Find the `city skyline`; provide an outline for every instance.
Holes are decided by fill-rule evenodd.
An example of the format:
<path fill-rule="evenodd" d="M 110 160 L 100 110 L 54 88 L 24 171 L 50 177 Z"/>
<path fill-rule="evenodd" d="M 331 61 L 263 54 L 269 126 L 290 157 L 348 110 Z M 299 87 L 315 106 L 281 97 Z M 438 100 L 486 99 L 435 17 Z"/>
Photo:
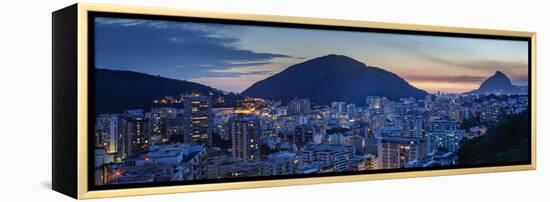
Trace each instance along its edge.
<path fill-rule="evenodd" d="M 192 81 L 230 92 L 240 92 L 256 82 L 280 72 L 290 66 L 319 56 L 336 53 L 352 57 L 368 65 L 376 66 L 398 74 L 413 86 L 433 93 L 438 92 L 461 93 L 476 89 L 483 80 L 500 70 L 510 77 L 515 85 L 527 85 L 527 42 L 486 39 L 480 39 L 393 34 L 319 30 L 288 28 L 214 24 L 111 18 L 96 18 L 96 67 L 109 69 L 134 71 L 171 78 Z"/>
<path fill-rule="evenodd" d="M 342 172 L 410 168 L 426 168 L 484 164 L 492 162 L 506 162 L 502 160 L 469 160 L 461 159 L 462 147 L 482 142 L 488 138 L 507 138 L 511 133 L 494 134 L 494 127 L 501 127 L 501 121 L 513 117 L 525 117 L 529 97 L 525 94 L 501 95 L 490 94 L 460 95 L 444 94 L 428 95 L 423 101 L 410 98 L 394 101 L 378 96 L 366 97 L 366 106 L 359 107 L 354 104 L 338 101 L 332 102 L 331 106 L 312 106 L 308 99 L 295 99 L 286 106 L 276 102 L 255 98 L 245 98 L 233 108 L 212 108 L 212 97 L 197 94 L 181 95 L 182 102 L 166 103 L 150 109 L 128 109 L 121 113 L 98 114 L 94 128 L 95 174 L 94 185 L 111 185 L 232 178 Z M 511 157 L 520 163 L 524 157 Z"/>

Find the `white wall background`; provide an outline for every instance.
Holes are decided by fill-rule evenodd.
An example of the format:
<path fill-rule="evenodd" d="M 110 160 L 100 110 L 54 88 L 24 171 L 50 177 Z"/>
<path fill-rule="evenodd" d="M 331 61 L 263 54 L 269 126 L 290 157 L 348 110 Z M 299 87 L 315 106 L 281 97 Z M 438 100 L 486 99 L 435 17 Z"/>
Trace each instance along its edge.
<path fill-rule="evenodd" d="M 268 1 L 252 0 L 235 0 L 231 1 L 203 0 L 188 1 L 182 0 L 131 1 L 97 0 L 96 2 L 233 12 L 348 19 L 468 27 L 534 31 L 538 32 L 538 72 L 537 76 L 538 94 L 538 171 L 531 171 L 422 178 L 331 184 L 223 191 L 198 193 L 101 199 L 101 201 L 285 201 L 343 201 L 347 200 L 362 201 L 467 201 L 540 201 L 549 198 L 550 162 L 548 158 L 550 144 L 547 135 L 550 128 L 548 115 L 550 99 L 546 88 L 550 86 L 550 74 L 545 62 L 549 49 L 550 26 L 548 26 L 549 11 L 545 1 L 536 0 L 492 1 L 466 0 L 454 1 L 424 0 L 406 1 L 382 0 L 374 1 L 348 0 L 324 1 L 272 0 Z M 74 1 L 57 0 L 53 1 L 3 1 L 0 13 L 0 150 L 0 201 L 69 201 L 70 198 L 50 190 L 51 180 L 51 12 L 74 3 Z"/>

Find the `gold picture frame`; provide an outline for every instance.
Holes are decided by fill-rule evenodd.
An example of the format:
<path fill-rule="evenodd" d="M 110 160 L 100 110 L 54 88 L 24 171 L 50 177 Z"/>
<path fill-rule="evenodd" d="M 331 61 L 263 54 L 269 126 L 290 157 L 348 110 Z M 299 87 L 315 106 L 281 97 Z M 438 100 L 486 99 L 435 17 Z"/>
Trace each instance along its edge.
<path fill-rule="evenodd" d="M 142 195 L 178 193 L 235 189 L 315 184 L 387 179 L 466 174 L 511 171 L 536 170 L 536 32 L 531 32 L 483 29 L 404 24 L 315 18 L 248 14 L 210 12 L 176 9 L 80 3 L 61 10 L 54 12 L 54 62 L 54 121 L 53 134 L 54 148 L 53 189 L 78 199 L 85 199 Z M 88 164 L 90 156 L 88 148 L 90 121 L 88 117 L 88 98 L 89 94 L 88 65 L 88 53 L 89 47 L 88 34 L 89 12 L 100 12 L 200 18 L 213 19 L 237 20 L 278 23 L 287 23 L 299 25 L 314 25 L 344 27 L 371 28 L 388 30 L 467 34 L 493 36 L 507 36 L 528 38 L 530 43 L 530 70 L 531 128 L 531 164 L 505 166 L 418 171 L 411 171 L 384 173 L 318 177 L 231 182 L 207 184 L 162 186 L 156 187 L 134 188 L 99 190 L 89 190 L 89 175 Z M 73 94 L 69 94 L 70 100 L 62 95 L 65 90 L 60 86 L 67 85 L 74 85 Z M 61 123 L 72 118 L 76 124 L 74 130 L 68 129 Z M 65 54 L 72 51 L 75 60 L 67 63 L 62 56 L 71 57 Z M 65 112 L 72 116 L 55 118 Z M 65 104 L 73 101 L 76 108 L 63 108 L 74 106 Z M 60 78 L 74 78 L 70 82 Z M 69 70 L 76 65 L 76 70 Z M 68 34 L 75 38 L 67 38 Z"/>

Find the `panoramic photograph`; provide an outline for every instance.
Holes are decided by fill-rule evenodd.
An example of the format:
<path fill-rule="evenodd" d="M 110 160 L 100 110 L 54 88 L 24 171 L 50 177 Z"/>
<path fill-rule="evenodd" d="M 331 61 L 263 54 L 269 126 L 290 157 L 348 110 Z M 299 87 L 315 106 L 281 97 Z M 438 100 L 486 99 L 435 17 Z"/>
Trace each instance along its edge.
<path fill-rule="evenodd" d="M 93 141 L 93 186 L 144 184 L 167 182 L 195 182 L 226 179 L 243 180 L 260 177 L 309 176 L 402 171 L 526 164 L 530 163 L 529 41 L 516 40 L 359 31 L 351 31 L 165 20 L 94 17 L 94 31 L 93 90 Z"/>

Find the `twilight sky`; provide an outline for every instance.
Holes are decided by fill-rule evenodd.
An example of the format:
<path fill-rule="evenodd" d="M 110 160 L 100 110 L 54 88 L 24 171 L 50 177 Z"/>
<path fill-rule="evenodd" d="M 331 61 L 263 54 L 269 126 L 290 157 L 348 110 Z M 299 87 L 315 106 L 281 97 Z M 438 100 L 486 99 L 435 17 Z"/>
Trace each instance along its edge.
<path fill-rule="evenodd" d="M 96 30 L 96 67 L 108 69 L 133 71 L 172 78 L 193 81 L 227 91 L 241 92 L 257 81 L 264 79 L 283 70 L 291 65 L 329 54 L 336 54 L 349 56 L 370 66 L 376 66 L 397 74 L 416 87 L 432 92 L 463 92 L 476 89 L 484 79 L 492 75 L 498 70 L 504 72 L 517 85 L 527 85 L 528 75 L 528 42 L 515 41 L 394 34 L 268 27 L 214 24 L 113 18 L 95 18 Z"/>

